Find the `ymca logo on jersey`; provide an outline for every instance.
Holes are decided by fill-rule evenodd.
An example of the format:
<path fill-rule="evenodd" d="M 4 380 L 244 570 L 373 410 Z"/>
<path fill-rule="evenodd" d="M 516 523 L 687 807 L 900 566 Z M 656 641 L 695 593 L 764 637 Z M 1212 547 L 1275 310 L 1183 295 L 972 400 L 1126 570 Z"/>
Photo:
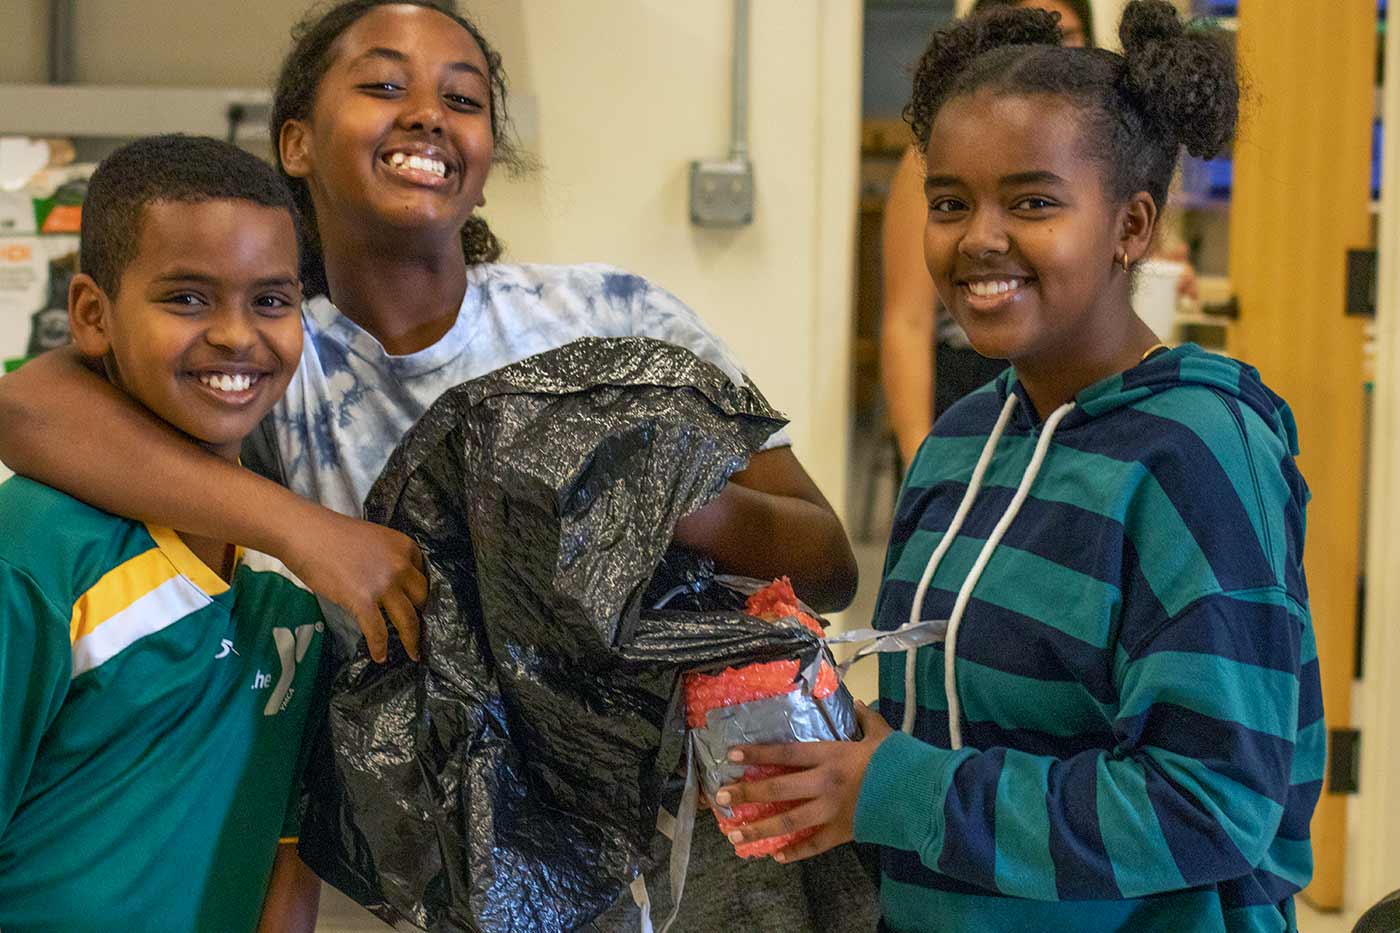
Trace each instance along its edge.
<path fill-rule="evenodd" d="M 316 633 L 324 631 L 324 622 L 298 626 L 294 629 L 284 628 L 273 628 L 272 633 L 280 665 L 280 674 L 274 687 L 270 673 L 257 671 L 251 689 L 262 689 L 273 685 L 273 690 L 263 710 L 264 716 L 271 716 L 286 708 L 295 693 L 292 685 L 295 677 L 297 664 L 303 660 Z"/>

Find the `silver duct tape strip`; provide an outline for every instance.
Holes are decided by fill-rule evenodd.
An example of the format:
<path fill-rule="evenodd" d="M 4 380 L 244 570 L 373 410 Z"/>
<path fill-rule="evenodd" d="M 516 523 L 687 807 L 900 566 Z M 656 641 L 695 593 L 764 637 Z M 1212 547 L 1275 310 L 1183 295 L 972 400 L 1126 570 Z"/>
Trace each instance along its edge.
<path fill-rule="evenodd" d="M 823 700 L 811 695 L 822 662 L 832 663 L 828 644 L 862 644 L 858 651 L 836 668 L 841 677 L 858 661 L 873 654 L 905 651 L 945 640 L 947 620 L 926 620 L 891 632 L 868 629 L 855 630 L 825 639 L 825 643 L 799 675 L 800 688 L 781 696 L 708 711 L 705 726 L 689 730 L 691 749 L 700 777 L 700 784 L 715 808 L 731 819 L 732 809 L 712 803 L 719 788 L 740 781 L 746 768 L 727 759 L 728 751 L 734 746 L 752 744 L 784 744 L 792 742 L 854 740 L 860 736 L 851 696 L 843 683 L 835 694 Z"/>
<path fill-rule="evenodd" d="M 644 875 L 640 874 L 631 882 L 630 891 L 639 909 L 639 933 L 667 933 L 678 917 L 689 867 L 694 824 L 697 815 L 698 793 L 698 779 L 693 751 L 688 748 L 686 756 L 686 781 L 677 814 L 674 818 L 663 808 L 658 812 L 658 829 L 672 841 L 669 864 L 672 911 L 656 932 L 651 915 L 651 902 Z"/>
<path fill-rule="evenodd" d="M 825 700 L 812 697 L 805 682 L 801 688 L 781 696 L 710 710 L 705 727 L 689 729 L 691 746 L 705 793 L 712 802 L 717 791 L 722 787 L 736 782 L 743 777 L 745 766 L 728 761 L 728 751 L 736 745 L 855 740 L 860 736 L 851 696 L 843 685 Z M 731 809 L 714 804 L 728 819 L 733 817 Z"/>
<path fill-rule="evenodd" d="M 872 629 L 854 630 L 825 639 L 827 644 L 863 643 L 861 647 L 837 668 L 842 678 L 854 664 L 868 656 L 879 653 L 902 652 L 943 641 L 946 634 L 947 620 L 926 620 L 912 625 L 906 625 L 896 630 L 885 632 Z"/>

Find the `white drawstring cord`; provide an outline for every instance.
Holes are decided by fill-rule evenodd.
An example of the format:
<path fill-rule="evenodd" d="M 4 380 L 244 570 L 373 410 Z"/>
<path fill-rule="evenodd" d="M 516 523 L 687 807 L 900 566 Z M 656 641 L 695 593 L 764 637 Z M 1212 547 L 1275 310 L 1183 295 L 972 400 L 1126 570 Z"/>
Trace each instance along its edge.
<path fill-rule="evenodd" d="M 937 568 L 959 531 L 977 496 L 999 440 L 1018 402 L 1018 396 L 1010 393 L 977 463 L 962 501 L 949 527 L 927 563 L 915 592 L 907 625 L 911 627 L 919 623 L 925 597 Z M 917 707 L 916 694 L 917 648 L 910 648 L 906 654 L 905 677 L 905 707 L 901 730 L 912 735 Z"/>
<path fill-rule="evenodd" d="M 956 641 L 959 627 L 975 586 L 993 554 L 1027 497 L 1046 456 L 1053 435 L 1060 421 L 1074 409 L 1074 402 L 1069 402 L 1059 407 L 1046 421 L 1035 451 L 1012 501 L 984 545 L 975 563 L 960 589 L 948 623 L 944 647 L 945 696 L 947 700 L 951 749 L 956 750 L 962 748 L 960 700 L 957 693 L 955 673 L 956 659 Z"/>

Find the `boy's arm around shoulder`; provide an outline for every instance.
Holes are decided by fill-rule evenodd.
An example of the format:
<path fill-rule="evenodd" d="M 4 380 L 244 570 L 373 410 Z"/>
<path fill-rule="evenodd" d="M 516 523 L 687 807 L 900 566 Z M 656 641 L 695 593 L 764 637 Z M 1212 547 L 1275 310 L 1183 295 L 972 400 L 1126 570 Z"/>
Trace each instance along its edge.
<path fill-rule="evenodd" d="M 0 458 L 14 470 L 109 512 L 207 537 L 221 538 L 273 554 L 282 546 L 268 517 L 294 508 L 295 496 L 200 448 L 97 374 L 73 347 L 47 352 L 0 380 Z"/>
<path fill-rule="evenodd" d="M 334 513 L 199 447 L 92 371 L 75 348 L 67 347 L 46 353 L 0 379 L 0 458 L 10 467 L 99 508 L 156 525 L 233 543 L 277 556 L 315 592 L 342 606 L 356 618 L 375 658 L 385 657 L 387 639 L 381 611 L 391 617 L 411 655 L 417 656 L 417 619 L 414 609 L 427 595 L 421 555 L 412 541 L 398 532 Z"/>

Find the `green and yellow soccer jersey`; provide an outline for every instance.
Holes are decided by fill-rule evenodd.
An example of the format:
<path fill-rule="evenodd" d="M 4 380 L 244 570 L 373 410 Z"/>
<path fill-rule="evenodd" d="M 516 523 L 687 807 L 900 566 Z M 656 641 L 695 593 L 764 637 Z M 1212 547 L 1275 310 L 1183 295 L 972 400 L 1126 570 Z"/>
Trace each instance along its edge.
<path fill-rule="evenodd" d="M 323 627 L 317 601 L 276 560 L 250 552 L 241 553 L 231 586 L 201 563 L 174 533 L 103 513 L 42 485 L 17 477 L 0 485 L 0 929 L 7 933 L 42 931 L 239 931 L 255 929 L 279 839 L 294 829 L 295 789 L 303 759 L 303 733 L 324 682 L 318 679 Z"/>

